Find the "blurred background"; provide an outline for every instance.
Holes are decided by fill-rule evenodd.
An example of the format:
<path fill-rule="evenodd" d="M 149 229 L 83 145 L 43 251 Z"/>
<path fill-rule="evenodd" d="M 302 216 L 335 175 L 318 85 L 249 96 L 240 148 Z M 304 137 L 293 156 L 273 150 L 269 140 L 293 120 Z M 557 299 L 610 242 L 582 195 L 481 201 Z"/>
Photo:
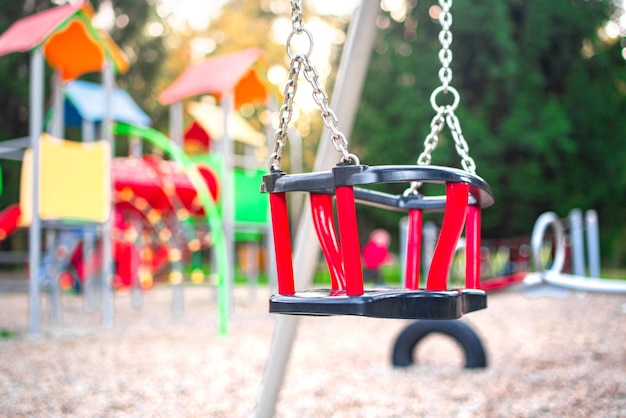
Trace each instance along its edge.
<path fill-rule="evenodd" d="M 603 265 L 609 275 L 626 276 L 626 65 L 626 19 L 623 0 L 482 0 L 456 2 L 453 7 L 453 84 L 462 95 L 457 113 L 479 175 L 490 183 L 497 203 L 483 213 L 483 237 L 487 240 L 529 235 L 537 216 L 548 210 L 564 216 L 574 208 L 598 211 Z M 158 102 L 159 95 L 189 64 L 252 47 L 261 47 L 268 65 L 267 77 L 281 92 L 286 80 L 288 61 L 284 45 L 291 28 L 288 0 L 223 0 L 210 2 L 190 0 L 93 0 L 94 25 L 109 33 L 131 61 L 128 73 L 117 76 L 116 85 L 127 91 L 152 120 L 153 128 L 167 133 L 169 126 L 168 110 Z M 376 42 L 350 143 L 351 149 L 366 164 L 414 164 L 421 151 L 434 114 L 429 101 L 432 90 L 438 86 L 439 6 L 422 0 L 382 0 Z M 312 0 L 304 2 L 305 22 L 316 40 L 312 60 L 319 70 L 321 81 L 331 96 L 337 69 L 351 15 L 359 1 Z M 0 141 L 28 135 L 28 54 L 13 54 L 0 58 Z M 311 170 L 323 125 L 307 84 L 301 82 L 293 122 L 303 140 L 303 170 Z M 66 2 L 59 1 L 28 0 L 21 2 L 0 0 L 0 33 L 21 18 Z M 373 228 L 385 228 L 392 233 L 392 251 L 398 252 L 398 215 L 364 207 L 361 232 L 365 238 Z M 19 201 L 21 161 L 1 161 L 3 181 L 0 210 Z M 244 105 L 238 111 L 252 127 L 263 132 L 266 125 L 277 125 L 277 116 L 263 107 Z M 432 164 L 458 167 L 460 163 L 445 129 Z M 25 248 L 25 236 L 18 234 L 2 242 L 2 250 Z M 83 79 L 100 82 L 100 74 L 87 74 Z M 118 155 L 129 154 L 122 143 L 115 148 Z M 285 169 L 290 170 L 289 156 L 285 156 Z"/>

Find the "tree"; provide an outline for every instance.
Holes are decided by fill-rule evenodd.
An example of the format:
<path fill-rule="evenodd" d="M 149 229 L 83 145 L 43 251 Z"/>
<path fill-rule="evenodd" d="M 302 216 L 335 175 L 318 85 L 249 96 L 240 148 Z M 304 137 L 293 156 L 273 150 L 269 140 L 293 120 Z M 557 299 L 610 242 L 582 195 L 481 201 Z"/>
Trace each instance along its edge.
<path fill-rule="evenodd" d="M 156 11 L 157 0 L 116 0 L 113 9 L 115 17 L 114 23 L 109 30 L 110 35 L 130 60 L 130 67 L 128 72 L 117 77 L 118 86 L 128 91 L 135 101 L 150 115 L 155 126 L 162 127 L 167 119 L 166 109 L 160 106 L 157 99 L 163 87 L 159 83 L 168 53 L 166 46 L 166 39 L 170 32 L 166 21 Z M 92 4 L 97 11 L 102 4 L 110 3 L 110 0 L 93 0 Z"/>
<path fill-rule="evenodd" d="M 623 208 L 626 203 L 626 154 L 617 150 L 626 133 L 626 71 L 618 42 L 599 37 L 600 30 L 615 10 L 611 1 L 553 1 L 485 0 L 479 3 L 456 2 L 453 7 L 453 84 L 462 96 L 457 114 L 480 175 L 491 185 L 497 204 L 484 212 L 484 235 L 488 237 L 512 236 L 529 233 L 537 216 L 548 209 L 565 216 L 574 207 L 599 210 L 604 260 L 616 264 L 626 261 L 626 220 Z M 423 2 L 414 2 L 406 17 L 397 22 L 389 18 L 379 37 L 369 72 L 352 140 L 367 164 L 414 163 L 420 152 L 434 112 L 428 101 L 431 92 L 438 84 L 438 34 L 440 27 L 428 14 L 437 11 Z M 460 166 L 448 136 L 442 135 L 439 147 L 434 153 L 433 164 Z"/>

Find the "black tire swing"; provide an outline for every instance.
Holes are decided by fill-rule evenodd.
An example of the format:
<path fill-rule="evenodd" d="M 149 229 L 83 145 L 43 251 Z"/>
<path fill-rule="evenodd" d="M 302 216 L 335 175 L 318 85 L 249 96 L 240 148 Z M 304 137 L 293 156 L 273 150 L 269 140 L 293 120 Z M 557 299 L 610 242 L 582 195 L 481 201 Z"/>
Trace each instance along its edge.
<path fill-rule="evenodd" d="M 439 55 L 442 65 L 439 75 L 443 84 L 432 93 L 431 103 L 437 114 L 431 123 L 431 131 L 424 142 L 425 149 L 415 165 L 368 166 L 361 164 L 357 156 L 348 152 L 348 140 L 337 128 L 338 122 L 334 112 L 328 106 L 328 97 L 319 83 L 317 71 L 309 59 L 313 45 L 313 35 L 303 26 L 301 1 L 292 1 L 292 31 L 287 39 L 286 49 L 290 60 L 289 77 L 284 90 L 284 101 L 279 113 L 279 126 L 274 136 L 275 145 L 270 160 L 270 173 L 264 176 L 260 191 L 269 193 L 279 292 L 270 298 L 270 313 L 313 315 L 354 315 L 385 318 L 424 319 L 456 319 L 469 312 L 487 307 L 486 294 L 480 287 L 480 230 L 481 208 L 494 204 L 489 185 L 475 173 L 475 165 L 468 153 L 468 147 L 454 112 L 459 102 L 459 94 L 449 83 L 453 75 L 449 66 L 453 56 L 449 48 L 452 38 L 449 28 L 452 21 L 447 0 L 440 37 L 442 49 Z M 404 288 L 364 289 L 356 212 L 356 202 L 408 213 L 409 222 Z M 332 144 L 341 155 L 339 162 L 331 171 L 287 175 L 280 166 L 299 75 L 301 71 L 313 88 L 313 97 L 322 110 L 322 120 L 331 133 Z M 331 289 L 296 290 L 294 283 L 294 273 L 286 194 L 295 191 L 308 193 L 316 233 L 331 276 Z M 443 212 L 443 223 L 424 288 L 420 288 L 420 270 L 422 219 L 424 212 Z M 437 144 L 439 134 L 445 125 L 449 127 L 457 151 L 462 159 L 463 170 L 430 165 L 431 155 Z M 464 228 L 466 243 L 466 279 L 464 288 L 450 290 L 447 284 L 452 258 Z M 409 185 L 404 193 L 396 195 L 374 191 L 361 186 L 397 182 Z M 424 196 L 419 190 L 421 183 L 445 184 L 445 196 Z M 293 53 L 291 43 L 294 36 L 308 37 L 309 47 L 306 53 Z M 437 105 L 438 94 L 452 95 L 452 105 Z M 333 198 L 336 203 L 337 226 L 333 209 Z"/>
<path fill-rule="evenodd" d="M 432 334 L 441 334 L 450 337 L 462 348 L 465 359 L 464 368 L 485 368 L 487 365 L 487 357 L 480 338 L 469 325 L 461 320 L 421 320 L 412 323 L 405 328 L 398 336 L 395 341 L 392 352 L 392 364 L 396 367 L 407 367 L 414 364 L 415 352 L 418 345 L 424 338 Z"/>

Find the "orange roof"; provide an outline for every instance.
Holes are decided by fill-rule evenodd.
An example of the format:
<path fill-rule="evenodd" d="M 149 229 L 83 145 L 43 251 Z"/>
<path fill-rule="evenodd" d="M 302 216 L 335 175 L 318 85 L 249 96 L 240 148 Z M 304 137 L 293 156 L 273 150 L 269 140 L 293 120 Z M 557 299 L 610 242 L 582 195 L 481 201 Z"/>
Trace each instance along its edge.
<path fill-rule="evenodd" d="M 85 1 L 77 4 L 68 4 L 50 9 L 21 19 L 16 22 L 4 33 L 0 37 L 0 56 L 15 52 L 27 52 L 43 45 L 43 52 L 46 59 L 51 66 L 60 70 L 64 80 L 69 80 L 88 72 L 98 71 L 102 69 L 105 58 L 110 58 L 117 70 L 121 72 L 127 71 L 129 64 L 122 52 L 107 34 L 94 28 L 91 23 L 94 12 L 89 2 Z"/>
<path fill-rule="evenodd" d="M 167 88 L 162 93 L 159 99 L 162 105 L 167 105 L 194 96 L 204 94 L 211 94 L 220 99 L 222 94 L 229 91 L 234 91 L 236 109 L 245 103 L 259 104 L 264 103 L 273 88 L 266 78 L 267 64 L 264 59 L 263 52 L 258 48 L 251 48 L 239 52 L 212 58 L 200 63 L 191 65 Z"/>

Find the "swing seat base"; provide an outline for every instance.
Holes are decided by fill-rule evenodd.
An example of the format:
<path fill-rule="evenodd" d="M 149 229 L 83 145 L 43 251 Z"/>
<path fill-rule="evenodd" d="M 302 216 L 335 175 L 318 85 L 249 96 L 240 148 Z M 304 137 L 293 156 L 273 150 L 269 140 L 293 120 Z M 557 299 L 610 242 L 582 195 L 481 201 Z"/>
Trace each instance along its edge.
<path fill-rule="evenodd" d="M 284 295 L 276 294 L 270 297 L 269 309 L 271 313 L 302 315 L 350 315 L 381 318 L 410 319 L 457 319 L 470 312 L 486 308 L 487 304 L 486 294 L 483 290 L 475 289 L 461 289 L 441 291 L 394 289 L 366 289 L 363 295 L 354 297 L 347 296 L 344 291 L 321 289 L 309 290 L 297 292 L 293 295 Z"/>

